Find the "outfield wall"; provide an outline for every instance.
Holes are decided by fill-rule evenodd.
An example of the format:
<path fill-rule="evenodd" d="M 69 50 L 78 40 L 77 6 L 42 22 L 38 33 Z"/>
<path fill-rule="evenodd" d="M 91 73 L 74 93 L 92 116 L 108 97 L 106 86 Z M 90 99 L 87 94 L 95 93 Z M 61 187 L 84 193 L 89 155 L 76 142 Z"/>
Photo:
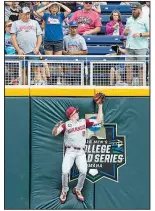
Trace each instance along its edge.
<path fill-rule="evenodd" d="M 130 89 L 90 88 L 73 89 L 67 88 L 25 88 L 6 88 L 5 91 L 5 209 L 150 209 L 150 105 L 149 88 L 138 89 L 134 88 Z M 119 169 L 119 182 L 115 182 L 106 178 L 103 178 L 94 184 L 86 180 L 83 192 L 86 199 L 84 203 L 79 202 L 72 193 L 72 189 L 75 185 L 76 181 L 70 183 L 70 189 L 67 201 L 64 205 L 60 205 L 59 198 L 61 187 L 61 167 L 63 155 L 63 136 L 52 137 L 51 131 L 55 124 L 60 120 L 66 120 L 65 111 L 68 106 L 78 106 L 80 111 L 80 117 L 84 117 L 85 113 L 97 113 L 96 106 L 93 100 L 93 95 L 99 91 L 106 93 L 106 99 L 103 108 L 105 123 L 117 123 L 118 134 L 126 136 L 126 164 Z"/>

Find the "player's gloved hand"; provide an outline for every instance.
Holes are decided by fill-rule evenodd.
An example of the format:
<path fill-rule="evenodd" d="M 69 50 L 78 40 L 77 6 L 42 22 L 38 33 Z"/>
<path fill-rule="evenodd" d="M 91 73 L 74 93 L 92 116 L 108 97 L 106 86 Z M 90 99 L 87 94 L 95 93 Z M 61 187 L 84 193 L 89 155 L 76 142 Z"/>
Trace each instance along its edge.
<path fill-rule="evenodd" d="M 100 105 L 98 104 L 103 104 L 104 103 L 105 95 L 102 93 L 100 92 L 96 94 L 95 93 L 94 100 L 96 103 L 96 104 Z"/>

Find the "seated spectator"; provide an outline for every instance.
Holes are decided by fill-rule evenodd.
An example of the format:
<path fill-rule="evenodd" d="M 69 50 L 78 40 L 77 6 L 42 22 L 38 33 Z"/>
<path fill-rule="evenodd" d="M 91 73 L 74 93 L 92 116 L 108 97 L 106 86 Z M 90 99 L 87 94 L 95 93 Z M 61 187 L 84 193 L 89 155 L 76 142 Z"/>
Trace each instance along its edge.
<path fill-rule="evenodd" d="M 88 53 L 87 50 L 87 46 L 84 38 L 81 36 L 77 34 L 78 24 L 77 22 L 73 20 L 73 21 L 70 22 L 69 27 L 70 31 L 70 35 L 68 35 L 64 37 L 64 47 L 63 54 L 66 55 L 84 55 Z"/>
<path fill-rule="evenodd" d="M 63 45 L 63 36 L 62 25 L 63 21 L 71 12 L 71 10 L 67 7 L 61 4 L 61 3 L 54 2 L 36 11 L 44 20 L 45 22 L 45 29 L 44 27 L 45 32 L 44 39 L 44 44 L 45 54 L 48 55 L 62 55 Z M 60 13 L 60 7 L 64 8 L 65 12 L 64 13 Z M 45 11 L 48 7 L 50 12 L 50 13 L 45 12 Z"/>
<path fill-rule="evenodd" d="M 102 24 L 99 16 L 95 11 L 94 12 L 92 8 L 93 4 L 92 1 L 85 1 L 84 4 L 84 8 L 81 10 L 76 11 L 71 18 L 70 21 L 75 20 L 78 22 L 78 34 L 83 35 L 90 35 L 100 33 Z"/>
<path fill-rule="evenodd" d="M 13 1 L 11 6 L 10 7 L 10 11 L 11 13 L 9 19 L 13 21 L 14 21 L 18 20 L 19 16 L 20 7 L 19 6 L 19 2 L 15 2 Z"/>
<path fill-rule="evenodd" d="M 123 35 L 124 29 L 124 27 L 121 21 L 122 17 L 121 19 L 121 15 L 119 11 L 117 10 L 115 10 L 111 13 L 110 18 L 110 22 L 106 24 L 106 35 L 116 35 L 114 36 L 118 35 L 116 36 L 120 35 Z"/>
<path fill-rule="evenodd" d="M 11 13 L 10 8 L 10 7 L 12 4 L 12 2 L 5 2 L 5 21 L 8 21 Z"/>
<path fill-rule="evenodd" d="M 5 53 L 11 55 L 15 55 L 15 49 L 12 43 L 11 38 L 11 33 L 10 35 L 11 27 L 13 22 L 10 20 L 9 20 L 5 22 Z"/>
<path fill-rule="evenodd" d="M 42 28 L 42 21 L 43 21 L 42 17 L 39 16 L 36 12 L 37 10 L 45 6 L 46 5 L 41 4 L 39 1 L 35 1 L 37 2 L 34 2 L 33 7 L 33 12 L 34 18 L 37 22 L 38 21 L 39 24 Z"/>
<path fill-rule="evenodd" d="M 62 24 L 63 36 L 64 34 L 64 36 L 69 34 L 69 21 L 68 17 L 66 18 L 65 18 Z"/>
<path fill-rule="evenodd" d="M 43 63 L 39 65 L 36 72 L 34 72 L 34 77 L 32 81 L 31 79 L 31 85 L 47 85 L 48 81 L 50 78 L 50 73 L 48 63 Z M 40 56 L 40 60 L 44 60 L 44 56 L 43 58 L 42 56 L 39 52 Z M 32 70 L 33 72 L 33 69 Z"/>
<path fill-rule="evenodd" d="M 92 9 L 100 15 L 101 15 L 101 7 L 100 3 L 96 2 L 94 2 L 93 5 Z"/>
<path fill-rule="evenodd" d="M 99 2 L 94 2 L 94 4 L 107 5 L 107 2 L 101 1 L 97 1 Z"/>
<path fill-rule="evenodd" d="M 133 1 L 123 1 L 119 4 L 121 5 L 125 5 L 130 6 L 132 2 Z"/>
<path fill-rule="evenodd" d="M 77 11 L 76 10 L 77 1 L 76 3 L 76 1 L 62 1 L 61 3 L 66 6 L 73 12 Z M 64 12 L 64 9 L 62 8 L 59 9 L 61 10 L 59 11 Z"/>

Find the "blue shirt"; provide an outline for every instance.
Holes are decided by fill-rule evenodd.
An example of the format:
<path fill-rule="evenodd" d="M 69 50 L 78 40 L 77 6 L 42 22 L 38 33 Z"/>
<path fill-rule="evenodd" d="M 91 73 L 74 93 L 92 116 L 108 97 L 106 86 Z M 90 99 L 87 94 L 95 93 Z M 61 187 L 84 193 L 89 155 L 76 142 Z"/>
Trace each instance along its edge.
<path fill-rule="evenodd" d="M 63 40 L 63 36 L 62 25 L 63 21 L 65 18 L 64 13 L 58 13 L 57 15 L 53 15 L 49 13 L 45 12 L 44 13 L 44 14 L 43 18 L 45 22 L 45 31 L 44 40 L 47 41 L 56 41 Z"/>
<path fill-rule="evenodd" d="M 126 48 L 133 49 L 147 49 L 148 47 L 148 38 L 142 37 L 133 38 L 132 35 L 136 33 L 144 33 L 149 32 L 149 21 L 143 18 L 144 17 L 138 17 L 140 18 L 134 19 L 131 15 L 131 17 L 127 19 L 127 23 L 126 24 L 125 29 L 128 28 L 129 28 L 131 32 L 127 35 L 126 46 Z"/>
<path fill-rule="evenodd" d="M 11 34 L 7 33 L 5 35 L 5 50 L 7 54 L 11 55 L 15 55 L 16 53 L 15 54 L 15 49 L 11 41 Z"/>

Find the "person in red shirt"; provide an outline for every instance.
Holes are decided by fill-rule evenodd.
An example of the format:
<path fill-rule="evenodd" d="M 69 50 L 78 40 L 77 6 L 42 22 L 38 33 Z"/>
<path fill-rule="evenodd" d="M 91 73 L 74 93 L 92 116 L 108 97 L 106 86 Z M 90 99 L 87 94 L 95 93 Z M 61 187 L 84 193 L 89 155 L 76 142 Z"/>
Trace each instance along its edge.
<path fill-rule="evenodd" d="M 90 35 L 99 33 L 101 30 L 102 24 L 100 19 L 99 14 L 92 9 L 93 5 L 91 1 L 86 1 L 88 2 L 84 2 L 84 8 L 81 10 L 76 11 L 70 19 L 69 21 L 76 20 L 78 23 L 78 34 L 83 35 Z"/>

